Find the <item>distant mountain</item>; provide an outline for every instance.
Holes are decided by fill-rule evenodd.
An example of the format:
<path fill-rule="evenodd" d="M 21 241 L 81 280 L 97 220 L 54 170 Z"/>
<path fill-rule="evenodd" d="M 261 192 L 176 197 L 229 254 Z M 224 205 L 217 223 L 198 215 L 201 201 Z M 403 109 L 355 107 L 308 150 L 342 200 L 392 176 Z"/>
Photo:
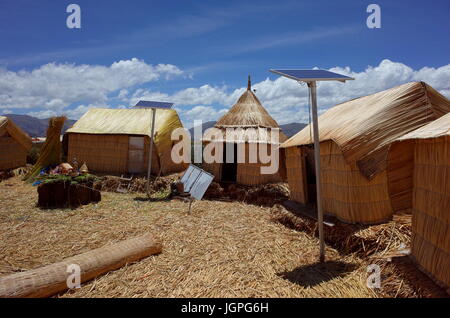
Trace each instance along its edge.
<path fill-rule="evenodd" d="M 27 115 L 5 114 L 7 115 L 1 115 L 9 118 L 30 136 L 33 137 L 45 137 L 49 119 L 41 119 Z M 62 132 L 63 133 L 77 121 L 68 119 L 65 123 L 63 127 Z"/>
<path fill-rule="evenodd" d="M 305 127 L 307 126 L 307 124 L 301 123 L 292 123 L 288 124 L 280 125 L 280 127 L 285 134 L 289 137 L 293 136 L 294 135 Z M 214 121 L 209 121 L 202 124 L 202 133 L 203 135 L 204 131 L 214 126 L 216 122 Z M 192 138 L 194 138 L 194 128 L 190 128 L 189 131 L 191 135 Z"/>

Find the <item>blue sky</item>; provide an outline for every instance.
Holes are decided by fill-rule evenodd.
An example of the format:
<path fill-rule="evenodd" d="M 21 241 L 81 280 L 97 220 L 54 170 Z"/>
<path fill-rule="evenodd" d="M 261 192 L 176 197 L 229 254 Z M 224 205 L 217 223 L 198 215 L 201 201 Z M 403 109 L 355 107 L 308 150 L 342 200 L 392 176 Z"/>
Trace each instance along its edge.
<path fill-rule="evenodd" d="M 449 0 L 417 1 L 367 1 L 355 0 L 333 1 L 139 1 L 95 0 L 50 1 L 3 0 L 0 4 L 0 113 L 32 114 L 41 117 L 64 113 L 71 117 L 77 118 L 90 107 L 127 107 L 141 97 L 174 101 L 186 126 L 195 118 L 207 120 L 216 119 L 233 104 L 246 85 L 246 76 L 251 73 L 259 97 L 278 122 L 305 121 L 305 89 L 297 88 L 267 72 L 271 68 L 318 68 L 332 69 L 357 76 L 359 82 L 325 91 L 333 91 L 333 96 L 325 94 L 319 102 L 323 110 L 337 102 L 371 93 L 413 80 L 425 80 L 446 95 L 450 92 L 450 72 L 449 68 L 450 48 L 450 4 Z M 67 29 L 66 24 L 66 8 L 71 2 L 81 6 L 81 29 Z M 381 7 L 382 29 L 370 29 L 366 27 L 367 5 L 375 3 Z"/>

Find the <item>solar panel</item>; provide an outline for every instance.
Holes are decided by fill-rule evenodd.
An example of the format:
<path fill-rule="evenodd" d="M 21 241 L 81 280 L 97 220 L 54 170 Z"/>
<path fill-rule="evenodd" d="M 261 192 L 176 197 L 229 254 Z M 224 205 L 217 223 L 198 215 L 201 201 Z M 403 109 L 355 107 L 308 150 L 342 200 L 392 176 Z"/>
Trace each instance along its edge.
<path fill-rule="evenodd" d="M 270 70 L 270 72 L 292 79 L 299 81 L 309 82 L 316 81 L 335 81 L 335 80 L 344 82 L 347 80 L 355 80 L 353 78 L 332 72 L 325 70 L 305 70 L 288 69 L 284 70 Z"/>
<path fill-rule="evenodd" d="M 184 187 L 184 191 L 189 193 L 194 199 L 201 200 L 204 194 L 212 181 L 213 181 L 214 177 L 213 175 L 203 170 L 198 167 L 191 164 L 186 171 L 180 180 Z"/>
<path fill-rule="evenodd" d="M 135 107 L 144 108 L 159 108 L 170 109 L 174 104 L 175 103 L 164 102 L 152 101 L 140 100 L 135 106 Z"/>

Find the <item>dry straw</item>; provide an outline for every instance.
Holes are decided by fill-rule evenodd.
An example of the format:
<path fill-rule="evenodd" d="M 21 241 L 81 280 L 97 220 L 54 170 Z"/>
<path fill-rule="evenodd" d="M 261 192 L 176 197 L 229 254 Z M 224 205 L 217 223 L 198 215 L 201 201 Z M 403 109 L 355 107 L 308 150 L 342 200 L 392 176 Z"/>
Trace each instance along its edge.
<path fill-rule="evenodd" d="M 40 152 L 39 158 L 35 164 L 32 169 L 24 178 L 24 180 L 33 181 L 33 178 L 38 175 L 43 168 L 47 168 L 48 166 L 61 163 L 61 149 L 62 149 L 60 140 L 61 130 L 67 117 L 61 116 L 63 117 L 54 117 L 49 119 L 49 125 L 47 130 L 46 139 L 45 143 Z"/>
<path fill-rule="evenodd" d="M 381 297 L 403 297 L 436 296 L 433 287 L 423 283 L 424 279 L 417 279 L 414 268 L 408 267 L 412 277 L 403 277 L 403 270 L 381 263 L 386 289 L 377 292 L 366 287 L 368 261 L 354 254 L 346 255 L 331 247 L 327 247 L 328 263 L 321 265 L 316 263 L 318 240 L 309 234 L 289 229 L 282 225 L 270 221 L 270 209 L 236 202 L 200 201 L 194 203 L 191 216 L 187 214 L 187 204 L 181 201 L 147 201 L 146 195 L 103 193 L 101 202 L 84 206 L 75 210 L 42 210 L 36 207 L 36 189 L 14 177 L 0 184 L 0 200 L 9 204 L 0 206 L 0 260 L 0 275 L 6 275 L 47 265 L 84 252 L 150 232 L 158 235 L 164 243 L 164 250 L 160 255 L 144 259 L 136 263 L 108 273 L 82 285 L 81 289 L 64 293 L 62 297 Z M 412 281 L 417 281 L 417 288 L 412 285 Z M 24 196 L 32 199 L 23 200 Z"/>

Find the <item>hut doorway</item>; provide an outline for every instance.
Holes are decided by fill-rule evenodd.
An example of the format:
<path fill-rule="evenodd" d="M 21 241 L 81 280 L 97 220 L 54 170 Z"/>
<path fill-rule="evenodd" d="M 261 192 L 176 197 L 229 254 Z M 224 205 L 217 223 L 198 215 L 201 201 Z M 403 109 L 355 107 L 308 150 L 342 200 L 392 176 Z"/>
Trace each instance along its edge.
<path fill-rule="evenodd" d="M 314 157 L 314 149 L 312 146 L 308 146 L 306 147 L 305 148 L 306 156 L 305 160 L 306 172 L 307 197 L 307 202 L 310 203 L 315 203 L 317 202 L 316 185 L 315 164 Z"/>
<path fill-rule="evenodd" d="M 144 173 L 144 154 L 145 148 L 144 137 L 135 137 L 130 136 L 129 139 L 128 162 L 128 173 Z"/>
<path fill-rule="evenodd" d="M 224 142 L 223 153 L 223 159 L 221 175 L 221 180 L 224 182 L 231 182 L 235 183 L 237 180 L 237 145 L 238 144 L 234 143 L 232 145 L 225 143 Z M 233 162 L 231 163 L 227 162 L 226 157 L 227 159 L 227 148 L 231 147 L 229 148 L 233 147 Z"/>

